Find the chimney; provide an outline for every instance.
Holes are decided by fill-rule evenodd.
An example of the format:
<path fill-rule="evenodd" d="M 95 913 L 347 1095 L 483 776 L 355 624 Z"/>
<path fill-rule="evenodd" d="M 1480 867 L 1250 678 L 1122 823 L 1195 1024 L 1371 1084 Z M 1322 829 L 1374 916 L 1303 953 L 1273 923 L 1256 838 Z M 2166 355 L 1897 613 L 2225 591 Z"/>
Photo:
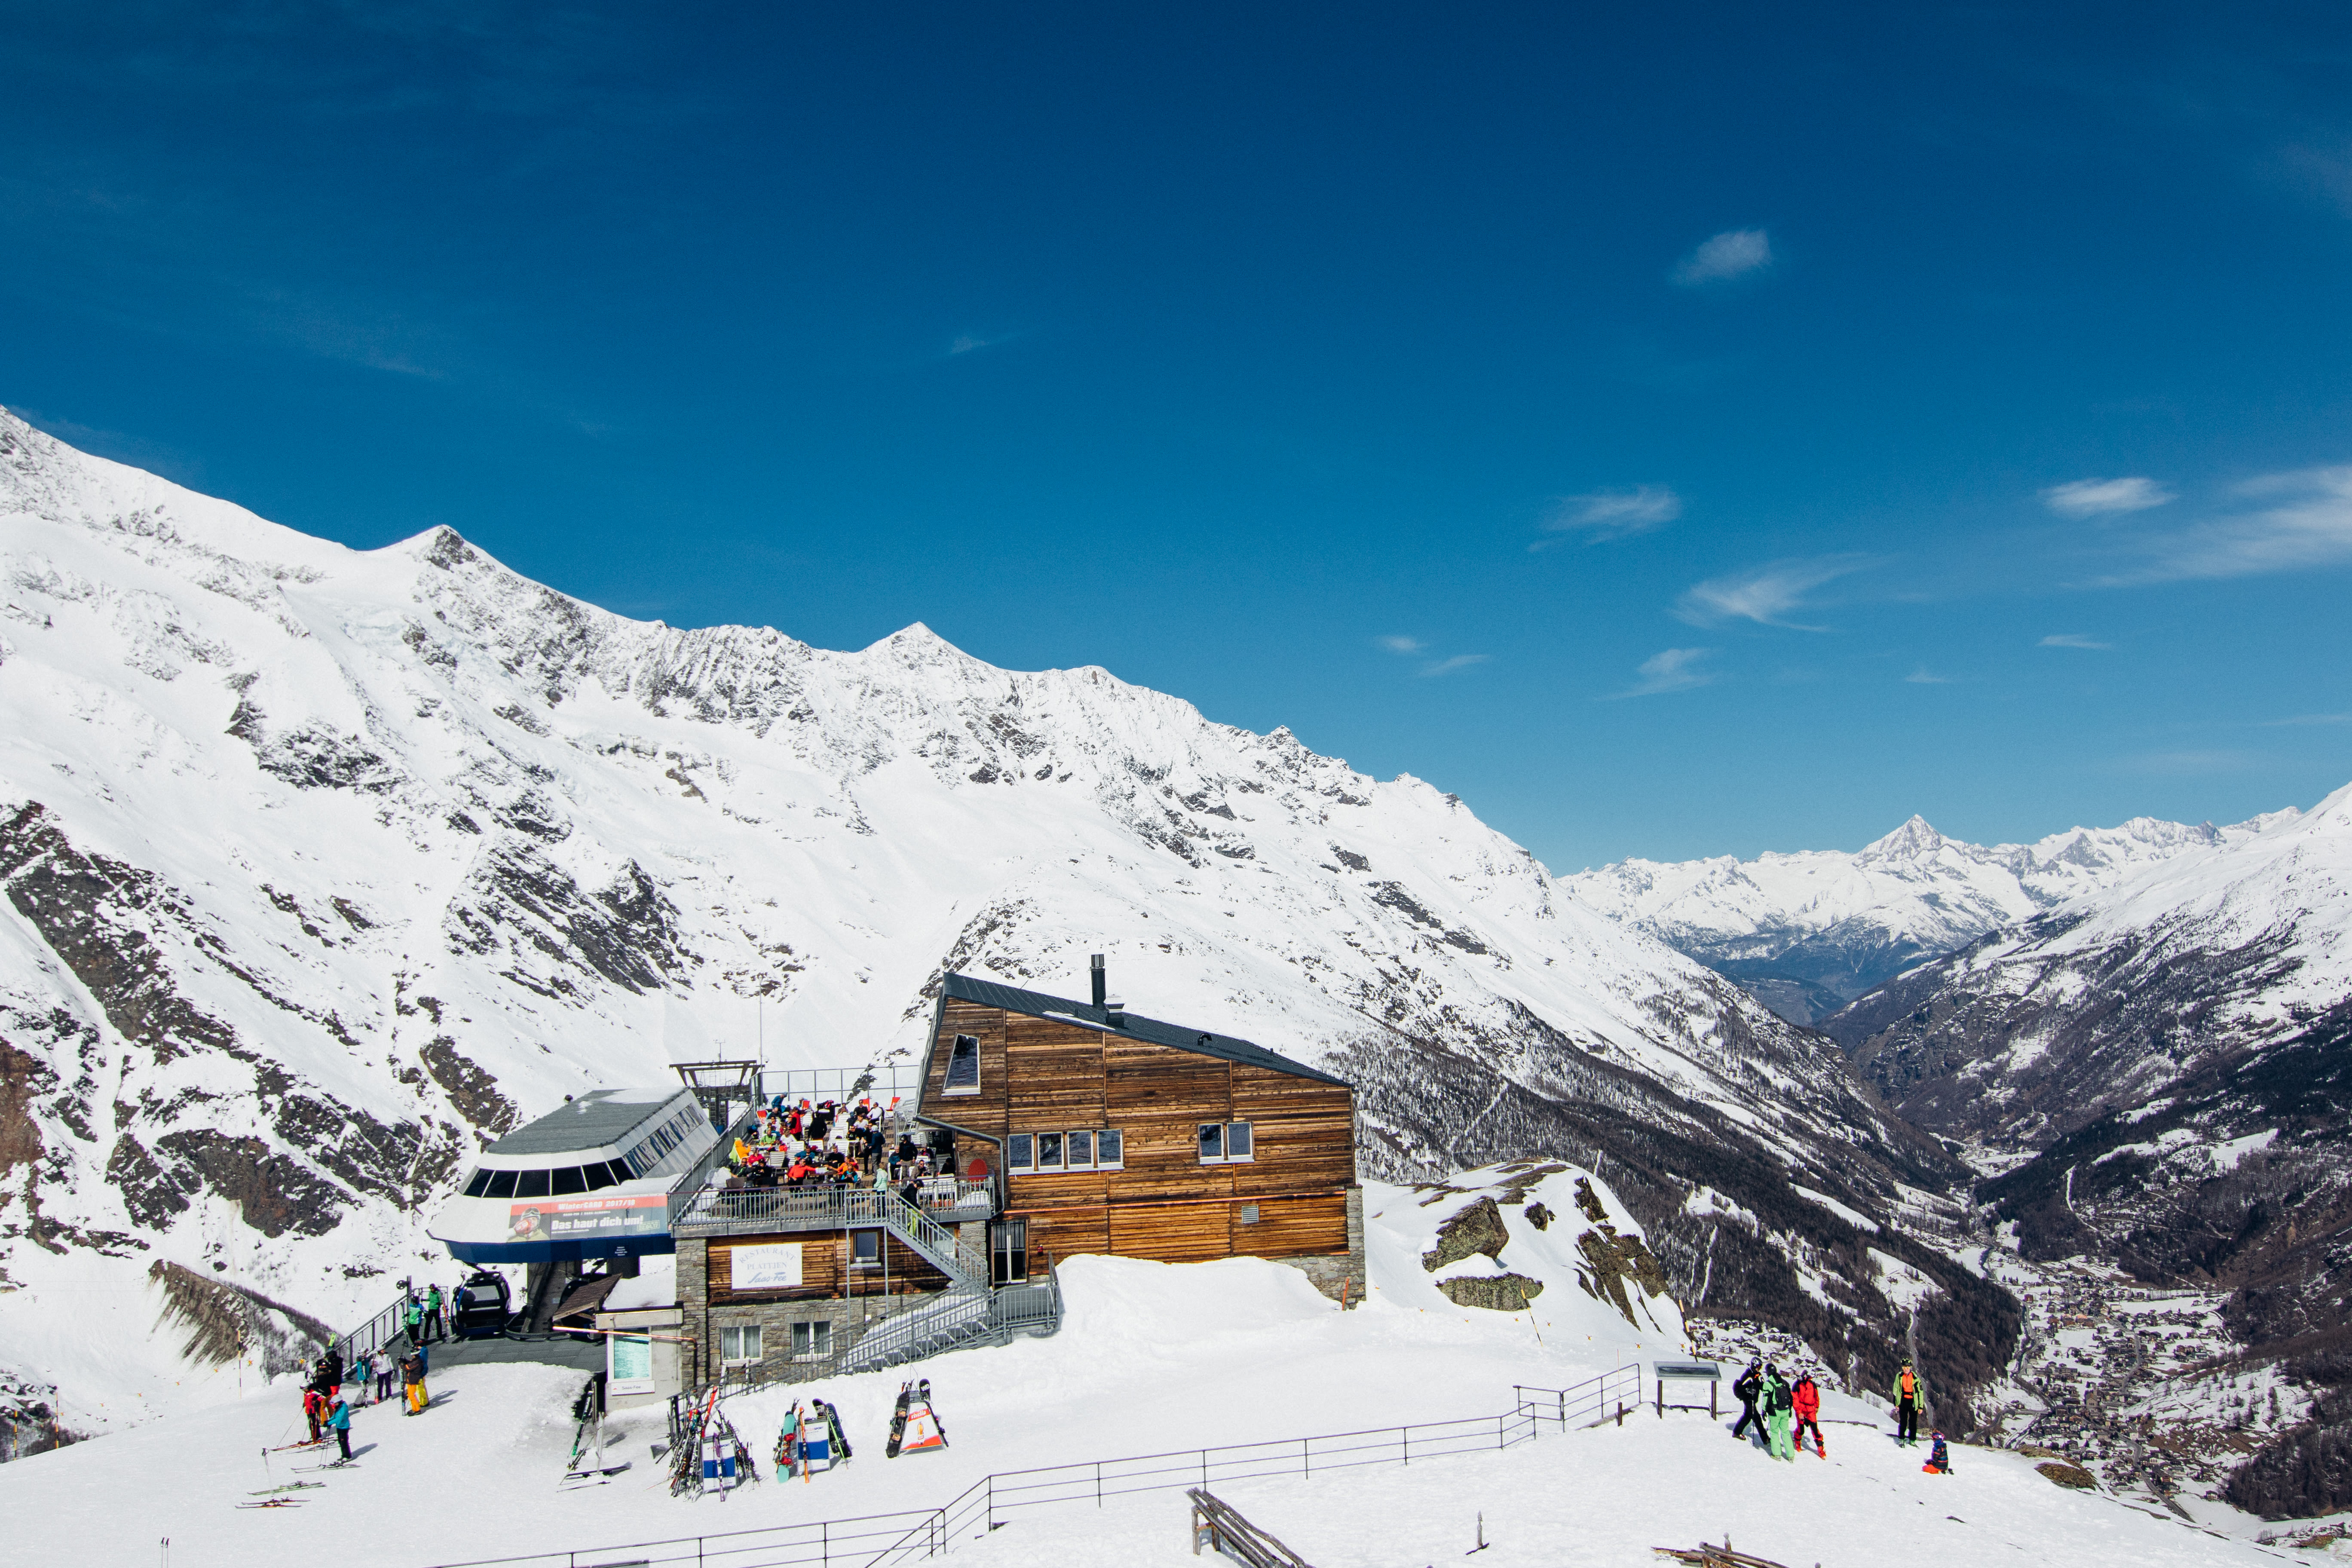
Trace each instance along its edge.
<path fill-rule="evenodd" d="M 1124 1030 L 1128 1026 L 1122 1000 L 1111 999 L 1105 1003 L 1105 1020 L 1107 1025 L 1113 1029 Z"/>
<path fill-rule="evenodd" d="M 1091 1004 L 1097 1008 L 1105 1007 L 1107 997 L 1107 977 L 1104 954 L 1097 953 L 1091 956 Z"/>

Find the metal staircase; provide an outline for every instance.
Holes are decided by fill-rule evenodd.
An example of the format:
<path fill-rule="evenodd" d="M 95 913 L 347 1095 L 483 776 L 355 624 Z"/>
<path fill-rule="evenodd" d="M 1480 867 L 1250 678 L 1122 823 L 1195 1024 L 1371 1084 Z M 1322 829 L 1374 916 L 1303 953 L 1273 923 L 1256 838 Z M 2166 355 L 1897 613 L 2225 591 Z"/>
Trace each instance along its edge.
<path fill-rule="evenodd" d="M 951 1289 L 988 1289 L 988 1263 L 982 1247 L 964 1245 L 960 1222 L 987 1219 L 993 1205 L 980 1193 L 946 1213 L 960 1225 L 944 1224 L 888 1191 L 838 1186 L 810 1188 L 706 1189 L 672 1222 L 672 1234 L 683 1237 L 881 1227 L 948 1276 Z"/>
<path fill-rule="evenodd" d="M 1059 1330 L 1062 1306 L 1057 1276 L 1050 1272 L 1045 1281 L 982 1289 L 956 1289 L 922 1306 L 896 1316 L 868 1332 L 840 1358 L 839 1371 L 845 1373 L 878 1370 L 976 1344 L 1006 1344 L 1016 1335 L 1047 1336 Z"/>

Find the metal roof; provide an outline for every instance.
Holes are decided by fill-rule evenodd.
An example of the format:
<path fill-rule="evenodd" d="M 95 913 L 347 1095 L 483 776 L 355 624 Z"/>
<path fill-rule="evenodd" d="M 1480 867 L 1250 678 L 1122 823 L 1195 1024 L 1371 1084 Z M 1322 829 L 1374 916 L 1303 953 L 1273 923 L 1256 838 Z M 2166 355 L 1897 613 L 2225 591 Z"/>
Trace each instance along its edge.
<path fill-rule="evenodd" d="M 944 996 L 1034 1016 L 1064 1018 L 1137 1039 L 1348 1088 L 1347 1081 L 1286 1058 L 1245 1039 L 1207 1033 L 1125 1011 L 1125 1028 L 1112 1029 L 1106 1021 L 1107 1009 L 951 972 L 944 976 Z"/>
<path fill-rule="evenodd" d="M 618 1145 L 625 1148 L 636 1129 L 667 1120 L 679 1107 L 679 1100 L 697 1105 L 691 1091 L 683 1088 L 664 1091 L 642 1089 L 599 1090 L 585 1094 L 488 1145 L 484 1153 L 504 1156 L 549 1154 Z"/>

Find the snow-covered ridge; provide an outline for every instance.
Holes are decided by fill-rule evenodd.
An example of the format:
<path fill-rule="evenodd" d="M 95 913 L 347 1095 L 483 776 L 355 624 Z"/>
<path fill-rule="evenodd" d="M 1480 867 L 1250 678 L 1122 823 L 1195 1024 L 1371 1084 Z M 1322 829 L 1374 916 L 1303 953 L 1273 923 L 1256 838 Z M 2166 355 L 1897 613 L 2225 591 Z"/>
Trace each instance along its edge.
<path fill-rule="evenodd" d="M 2073 828 L 2030 844 L 1979 846 L 1946 837 L 1917 816 L 1856 852 L 1824 850 L 1666 863 L 1633 859 L 1561 879 L 1573 899 L 1747 982 L 1784 981 L 1786 994 L 1765 990 L 1780 1010 L 1806 1023 L 1883 983 L 1914 963 L 1958 949 L 1985 933 L 2109 889 L 2187 853 L 2239 844 L 2298 819 L 2292 808 L 2221 828 L 2137 817 L 2113 828 Z"/>
<path fill-rule="evenodd" d="M 375 1310 L 396 1279 L 439 1258 L 420 1225 L 477 1142 L 586 1089 L 656 1082 L 672 1061 L 764 1046 L 771 1065 L 848 1065 L 902 1058 L 919 1043 L 942 967 L 1075 992 L 1097 951 L 1130 1004 L 1334 1066 L 1360 1086 L 1370 1174 L 1426 1173 L 1533 1152 L 1591 1158 L 1651 1129 L 1870 1201 L 1901 1143 L 1825 1044 L 1790 1030 L 1720 977 L 1565 897 L 1544 868 L 1452 796 L 1410 776 L 1379 783 L 1289 734 L 1245 732 L 1097 668 L 1007 672 L 964 655 L 918 624 L 855 653 L 817 649 L 766 627 L 679 628 L 624 619 L 520 577 L 445 529 L 373 552 L 344 550 L 0 418 L 0 1363 L 58 1385 L 69 1426 L 114 1424 L 124 1388 L 201 1396 L 205 1377 L 152 1332 L 157 1259 L 333 1323 Z M 1646 1153 L 1654 1190 L 1645 1214 L 1681 1214 L 1667 1155 Z M 1695 1258 L 1700 1239 L 1657 1232 L 1670 1269 Z"/>

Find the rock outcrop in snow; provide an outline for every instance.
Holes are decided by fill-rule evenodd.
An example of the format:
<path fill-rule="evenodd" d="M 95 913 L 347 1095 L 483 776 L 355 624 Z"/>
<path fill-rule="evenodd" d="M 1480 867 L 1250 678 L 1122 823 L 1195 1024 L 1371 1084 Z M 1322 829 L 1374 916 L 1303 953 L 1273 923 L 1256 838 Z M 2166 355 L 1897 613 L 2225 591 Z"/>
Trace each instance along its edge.
<path fill-rule="evenodd" d="M 661 1080 L 669 1063 L 765 1041 L 772 1066 L 886 1063 L 918 1047 L 943 968 L 1073 988 L 1096 951 L 1139 1008 L 1224 1027 L 1339 1070 L 1360 1087 L 1368 1173 L 1408 1176 L 1535 1153 L 1608 1170 L 1677 1290 L 1853 1339 L 1853 1354 L 1888 1356 L 1903 1328 L 1843 1221 L 1792 1194 L 1791 1176 L 1864 1212 L 1958 1173 L 1946 1152 L 1881 1114 L 1827 1042 L 1791 1029 L 1718 975 L 1584 908 L 1454 797 L 1409 776 L 1379 784 L 1280 731 L 1255 735 L 1095 668 L 1023 673 L 990 668 L 916 625 L 855 654 L 817 649 L 767 628 L 680 629 L 613 616 L 517 576 L 447 530 L 357 553 L 67 447 L 0 415 L 0 1357 L 54 1380 L 69 1425 L 135 1418 L 125 1388 L 202 1397 L 204 1379 L 152 1326 L 168 1303 L 156 1261 L 327 1323 L 373 1311 L 400 1277 L 445 1262 L 421 1225 L 478 1143 L 585 1089 Z M 1685 1202 L 1698 1188 L 1727 1194 L 1752 1226 Z"/>

